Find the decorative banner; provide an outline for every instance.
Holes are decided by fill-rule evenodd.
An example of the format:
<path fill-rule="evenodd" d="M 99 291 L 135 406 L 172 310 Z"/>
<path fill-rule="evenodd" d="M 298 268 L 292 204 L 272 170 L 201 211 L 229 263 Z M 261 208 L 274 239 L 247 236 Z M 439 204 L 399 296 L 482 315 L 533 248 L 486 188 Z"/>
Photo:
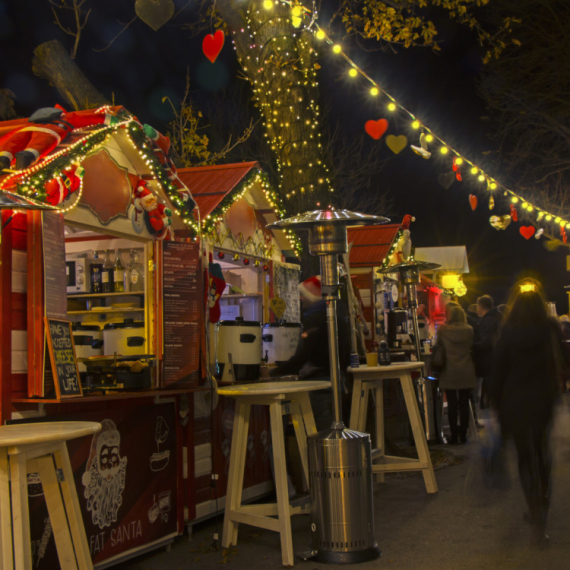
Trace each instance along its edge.
<path fill-rule="evenodd" d="M 534 235 L 536 230 L 535 230 L 534 226 L 521 226 L 519 229 L 520 234 L 526 239 L 528 240 Z"/>
<path fill-rule="evenodd" d="M 365 130 L 368 135 L 375 140 L 379 140 L 384 134 L 388 128 L 389 125 L 387 119 L 381 119 L 377 120 L 370 120 L 366 121 L 365 126 Z"/>
<path fill-rule="evenodd" d="M 493 196 L 490 196 L 488 205 L 489 209 L 490 210 L 494 209 L 495 203 Z"/>
<path fill-rule="evenodd" d="M 453 172 L 448 172 L 450 173 L 443 173 L 439 174 L 438 179 L 439 184 L 445 189 L 449 189 L 455 180 L 455 176 Z"/>
<path fill-rule="evenodd" d="M 218 30 L 213 34 L 206 35 L 203 40 L 202 47 L 204 55 L 213 63 L 214 63 L 221 51 L 223 47 L 225 39 L 225 35 L 222 30 Z"/>
<path fill-rule="evenodd" d="M 395 154 L 399 154 L 407 145 L 407 137 L 403 135 L 395 136 L 390 134 L 386 139 L 386 143 L 389 149 Z"/>
<path fill-rule="evenodd" d="M 175 8 L 173 0 L 136 0 L 135 7 L 136 14 L 141 20 L 155 31 L 156 31 L 171 19 L 174 13 Z"/>
<path fill-rule="evenodd" d="M 507 215 L 501 216 L 491 216 L 489 222 L 490 220 L 490 225 L 494 228 L 498 230 L 504 230 L 508 227 L 511 222 L 511 216 Z"/>
<path fill-rule="evenodd" d="M 477 197 L 476 195 L 470 194 L 469 197 L 469 202 L 472 210 L 474 211 L 477 207 L 478 202 Z"/>

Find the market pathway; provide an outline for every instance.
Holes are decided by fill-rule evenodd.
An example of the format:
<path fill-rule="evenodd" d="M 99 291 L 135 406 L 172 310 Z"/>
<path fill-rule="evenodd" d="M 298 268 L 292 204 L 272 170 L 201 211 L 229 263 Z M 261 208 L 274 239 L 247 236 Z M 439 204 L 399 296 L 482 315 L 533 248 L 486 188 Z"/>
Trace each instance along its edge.
<path fill-rule="evenodd" d="M 567 570 L 570 566 L 570 536 L 568 523 L 570 515 L 570 412 L 570 398 L 561 405 L 553 433 L 554 448 L 553 497 L 548 533 L 552 542 L 546 550 L 539 550 L 530 544 L 530 527 L 523 521 L 524 499 L 518 482 L 514 449 L 510 448 L 508 454 L 512 485 L 507 491 L 486 490 L 481 476 L 480 445 L 472 442 L 464 446 L 436 446 L 431 449 L 445 459 L 435 470 L 440 493 L 427 495 L 420 474 L 404 476 L 395 474 L 387 476 L 385 484 L 375 484 L 375 533 L 383 554 L 379 560 L 359 565 L 344 567 L 365 570 L 383 568 L 394 570 L 474 570 L 487 569 L 548 570 Z M 219 522 L 211 521 L 195 528 L 191 541 L 187 536 L 177 538 L 170 552 L 157 551 L 124 563 L 119 567 L 131 570 L 173 570 L 193 568 L 204 570 L 218 570 L 223 563 L 236 570 L 281 569 L 279 536 L 274 533 L 245 526 L 240 527 L 238 546 L 229 551 L 211 550 L 213 532 L 221 532 L 221 516 Z M 293 520 L 293 538 L 295 553 L 310 548 L 309 517 L 301 516 Z M 295 568 L 302 570 L 321 570 L 332 566 L 296 559 Z"/>

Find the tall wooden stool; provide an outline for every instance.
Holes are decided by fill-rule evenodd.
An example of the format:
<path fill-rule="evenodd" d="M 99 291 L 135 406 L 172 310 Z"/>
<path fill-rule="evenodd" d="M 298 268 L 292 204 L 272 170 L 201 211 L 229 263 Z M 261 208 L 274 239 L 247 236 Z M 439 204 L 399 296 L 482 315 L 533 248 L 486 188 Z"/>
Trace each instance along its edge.
<path fill-rule="evenodd" d="M 66 443 L 68 440 L 97 433 L 101 428 L 101 424 L 93 422 L 46 422 L 0 426 L 0 520 L 1 524 L 0 547 L 0 559 L 5 569 L 32 570 L 27 473 L 38 473 L 40 478 L 56 544 L 61 570 L 92 570 L 93 568 Z"/>
<path fill-rule="evenodd" d="M 317 433 L 308 392 L 329 388 L 331 382 L 321 381 L 277 381 L 262 383 L 234 385 L 218 389 L 218 394 L 236 399 L 232 438 L 222 542 L 224 548 L 237 544 L 239 522 L 275 531 L 280 533 L 283 566 L 293 566 L 294 562 L 290 516 L 294 514 L 310 514 L 310 503 L 308 499 L 303 504 L 295 506 L 290 504 L 288 492 L 284 433 L 282 418 L 284 414 L 291 414 L 299 448 L 305 481 L 308 486 L 307 436 Z M 269 406 L 276 491 L 276 503 L 253 505 L 242 505 L 242 495 L 250 411 L 251 404 Z"/>
<path fill-rule="evenodd" d="M 404 362 L 392 364 L 388 366 L 362 366 L 348 369 L 354 378 L 350 420 L 350 428 L 359 431 L 365 431 L 369 392 L 374 389 L 375 400 L 376 430 L 376 448 L 372 453 L 373 464 L 372 468 L 373 472 L 378 474 L 379 481 L 383 481 L 384 474 L 390 472 L 413 471 L 420 471 L 423 476 L 427 492 L 436 493 L 438 489 L 425 434 L 412 381 L 411 372 L 421 370 L 424 362 Z M 412 430 L 415 445 L 418 455 L 418 459 L 385 455 L 384 428 L 383 385 L 384 379 L 398 379 L 402 387 L 408 415 Z"/>

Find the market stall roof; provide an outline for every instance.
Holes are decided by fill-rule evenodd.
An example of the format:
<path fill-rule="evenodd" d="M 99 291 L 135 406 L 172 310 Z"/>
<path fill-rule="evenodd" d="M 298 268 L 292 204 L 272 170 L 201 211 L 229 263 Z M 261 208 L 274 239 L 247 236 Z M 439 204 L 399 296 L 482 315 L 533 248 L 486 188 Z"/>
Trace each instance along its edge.
<path fill-rule="evenodd" d="M 351 267 L 372 267 L 381 265 L 386 257 L 401 228 L 401 224 L 388 224 L 384 225 L 355 227 L 348 229 L 348 243 L 352 245 L 349 258 Z"/>
<path fill-rule="evenodd" d="M 448 246 L 446 247 L 430 247 L 416 248 L 414 258 L 418 261 L 422 261 L 438 263 L 441 267 L 438 268 L 429 273 L 438 273 L 442 274 L 447 273 L 458 273 L 460 274 L 469 273 L 469 269 L 466 246 Z"/>
<path fill-rule="evenodd" d="M 215 211 L 225 197 L 236 188 L 252 169 L 259 168 L 258 162 L 245 162 L 243 163 L 186 168 L 178 169 L 178 176 L 190 190 L 194 199 L 198 205 L 201 218 L 204 219 Z"/>

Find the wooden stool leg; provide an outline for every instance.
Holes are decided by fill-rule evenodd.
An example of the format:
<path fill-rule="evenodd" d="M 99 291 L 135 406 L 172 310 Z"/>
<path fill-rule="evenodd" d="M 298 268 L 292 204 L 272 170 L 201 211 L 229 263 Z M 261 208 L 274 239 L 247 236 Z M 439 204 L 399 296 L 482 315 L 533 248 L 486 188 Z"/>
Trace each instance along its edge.
<path fill-rule="evenodd" d="M 431 459 L 416 398 L 410 373 L 402 372 L 400 379 L 410 422 L 415 444 L 420 462 L 426 466 L 422 471 L 427 492 L 430 493 L 436 493 L 438 489 Z"/>
<path fill-rule="evenodd" d="M 374 392 L 375 400 L 375 413 L 376 435 L 376 441 L 375 441 L 377 450 L 376 454 L 376 458 L 385 456 L 385 441 L 384 418 L 384 408 L 383 389 L 383 385 L 375 388 Z M 376 473 L 376 481 L 380 483 L 384 482 L 385 478 L 384 473 Z"/>
<path fill-rule="evenodd" d="M 9 456 L 11 487 L 12 511 L 12 520 L 14 555 L 14 568 L 17 570 L 31 570 L 32 566 L 31 546 L 29 516 L 26 456 L 22 453 L 16 453 Z"/>
<path fill-rule="evenodd" d="M 292 402 L 291 407 L 291 415 L 297 441 L 304 477 L 304 491 L 309 490 L 308 452 L 307 443 L 307 433 L 305 424 L 299 402 Z"/>
<path fill-rule="evenodd" d="M 5 447 L 1 447 L 0 450 L 0 541 L 0 563 L 2 568 L 10 569 L 13 565 L 12 536 L 12 526 L 11 515 L 9 478 L 7 453 Z"/>
<path fill-rule="evenodd" d="M 358 424 L 361 406 L 362 392 L 362 381 L 355 378 L 354 380 L 351 404 L 351 409 L 349 422 L 349 426 L 351 430 L 358 430 Z"/>
<path fill-rule="evenodd" d="M 286 464 L 286 457 L 282 417 L 281 402 L 277 401 L 270 404 L 270 412 L 271 430 L 274 464 L 277 506 L 279 525 L 279 531 L 281 540 L 282 562 L 284 566 L 293 566 L 294 564 L 290 507 L 288 491 Z"/>
<path fill-rule="evenodd" d="M 357 427 L 357 431 L 364 433 L 366 429 L 367 411 L 368 413 L 369 396 L 370 390 L 366 383 L 363 383 L 361 393 L 361 400 L 359 413 L 358 418 Z"/>
<path fill-rule="evenodd" d="M 316 425 L 315 423 L 311 405 L 309 395 L 308 393 L 299 393 L 295 396 L 301 407 L 301 411 L 303 415 L 304 425 L 308 436 L 317 433 Z"/>
<path fill-rule="evenodd" d="M 73 472 L 67 449 L 66 442 L 60 442 L 58 449 L 54 454 L 55 463 L 57 468 L 62 470 L 64 478 L 60 485 L 63 498 L 66 509 L 79 570 L 92 570 L 93 566 L 82 515 L 74 479 Z"/>
<path fill-rule="evenodd" d="M 54 535 L 60 566 L 62 570 L 77 570 L 77 565 L 66 513 L 63 502 L 52 456 L 50 455 L 40 457 L 35 460 L 28 463 L 28 467 L 31 472 L 37 471 L 39 473 L 44 493 L 44 496 L 48 511 Z"/>
<path fill-rule="evenodd" d="M 222 546 L 226 548 L 237 543 L 239 523 L 232 520 L 232 510 L 237 510 L 241 505 L 248 432 L 249 426 L 250 404 L 242 402 L 242 398 L 238 398 L 235 404 L 234 421 L 233 425 L 228 482 L 222 540 Z"/>

